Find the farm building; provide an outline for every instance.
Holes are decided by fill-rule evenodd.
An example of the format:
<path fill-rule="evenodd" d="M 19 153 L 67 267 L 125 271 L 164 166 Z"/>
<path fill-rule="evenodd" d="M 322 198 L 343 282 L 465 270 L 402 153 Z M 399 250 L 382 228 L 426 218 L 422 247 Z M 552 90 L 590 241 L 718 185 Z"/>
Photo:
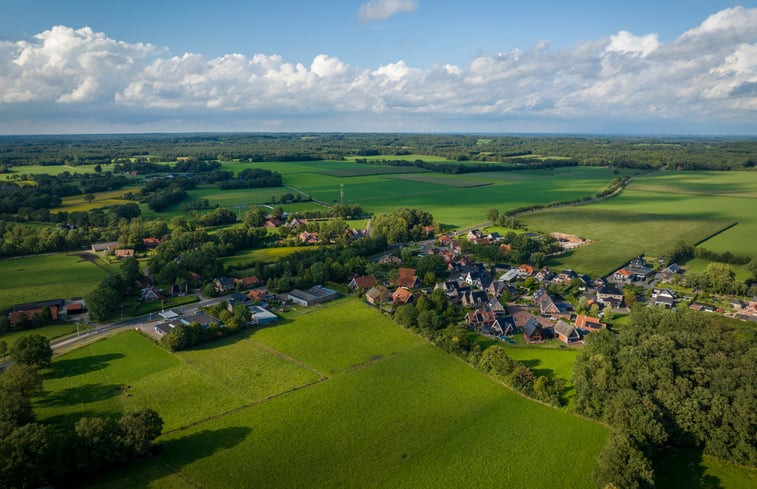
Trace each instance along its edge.
<path fill-rule="evenodd" d="M 314 305 L 330 301 L 335 299 L 340 295 L 335 291 L 318 285 L 304 291 L 297 289 L 295 289 L 288 293 L 287 298 L 291 301 L 304 307 L 308 307 Z"/>
<path fill-rule="evenodd" d="M 580 342 L 582 338 L 578 330 L 572 325 L 560 319 L 556 324 L 554 328 L 556 334 L 558 338 L 561 341 L 566 344 L 572 344 Z"/>
<path fill-rule="evenodd" d="M 392 295 L 392 301 L 396 304 L 405 304 L 410 303 L 414 301 L 414 297 L 412 293 L 408 288 L 404 287 L 398 287 Z"/>
<path fill-rule="evenodd" d="M 250 311 L 252 318 L 252 322 L 257 325 L 263 325 L 272 323 L 278 320 L 279 318 L 277 315 L 259 306 L 249 306 L 248 309 Z"/>
<path fill-rule="evenodd" d="M 366 297 L 366 301 L 372 305 L 380 305 L 387 302 L 391 299 L 392 295 L 387 288 L 379 285 L 377 285 L 366 292 L 365 297 Z"/>
<path fill-rule="evenodd" d="M 91 245 L 91 250 L 94 252 L 99 252 L 110 251 L 118 248 L 119 244 L 116 240 L 113 242 L 109 242 L 95 243 Z"/>
<path fill-rule="evenodd" d="M 374 275 L 365 275 L 363 276 L 355 277 L 350 281 L 349 286 L 352 290 L 364 290 L 368 289 L 377 285 L 377 281 Z"/>

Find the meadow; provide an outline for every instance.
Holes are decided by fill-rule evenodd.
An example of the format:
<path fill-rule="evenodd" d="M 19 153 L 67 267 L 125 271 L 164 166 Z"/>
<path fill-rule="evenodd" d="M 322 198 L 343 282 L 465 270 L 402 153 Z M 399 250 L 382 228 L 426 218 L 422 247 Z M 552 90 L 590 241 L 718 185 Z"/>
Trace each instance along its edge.
<path fill-rule="evenodd" d="M 643 254 L 655 256 L 666 253 L 680 240 L 699 245 L 718 252 L 729 251 L 735 254 L 757 258 L 754 241 L 757 236 L 757 217 L 753 211 L 757 197 L 757 172 L 678 172 L 664 171 L 636 179 L 619 195 L 601 202 L 575 207 L 553 209 L 521 216 L 520 220 L 531 230 L 546 232 L 558 231 L 574 234 L 591 239 L 593 243 L 550 261 L 553 266 L 570 268 L 594 275 L 606 274 L 621 266 L 634 256 Z M 737 224 L 722 232 L 718 232 L 735 223 Z"/>
<path fill-rule="evenodd" d="M 94 194 L 95 199 L 91 201 L 87 201 L 84 195 L 67 196 L 63 198 L 60 206 L 52 210 L 52 212 L 66 211 L 67 212 L 77 212 L 88 211 L 99 208 L 132 203 L 135 201 L 123 198 L 123 195 L 129 192 L 136 193 L 140 190 L 140 186 L 134 186 L 130 187 L 125 187 L 121 189 L 103 192 L 98 192 Z"/>
<path fill-rule="evenodd" d="M 290 311 L 281 323 L 175 355 L 154 346 L 150 340 L 132 331 L 108 338 L 56 359 L 44 379 L 45 394 L 36 400 L 36 412 L 44 421 L 70 423 L 79 415 L 91 413 L 116 413 L 143 406 L 153 406 L 166 421 L 161 454 L 88 482 L 87 487 L 129 488 L 142 487 L 203 487 L 207 488 L 264 487 L 564 487 L 591 488 L 590 471 L 607 435 L 606 427 L 525 399 L 409 332 L 355 299 L 341 299 L 321 308 Z M 539 453 L 539 471 L 530 464 L 512 464 L 514 456 Z M 565 453 L 571 454 L 571 463 L 565 464 Z"/>
<path fill-rule="evenodd" d="M 94 289 L 107 272 L 117 270 L 117 266 L 108 264 L 99 258 L 93 261 L 85 259 L 75 253 L 56 253 L 43 255 L 13 258 L 0 259 L 0 277 L 4 277 L 0 285 L 0 310 L 10 307 L 14 304 L 48 299 L 82 297 Z"/>
<path fill-rule="evenodd" d="M 0 333 L 0 340 L 6 341 L 6 342 L 10 348 L 20 337 L 32 334 L 45 336 L 49 340 L 50 340 L 71 334 L 77 332 L 77 327 L 76 323 L 70 322 L 64 322 L 44 326 L 28 330 L 10 331 L 11 332 Z"/>

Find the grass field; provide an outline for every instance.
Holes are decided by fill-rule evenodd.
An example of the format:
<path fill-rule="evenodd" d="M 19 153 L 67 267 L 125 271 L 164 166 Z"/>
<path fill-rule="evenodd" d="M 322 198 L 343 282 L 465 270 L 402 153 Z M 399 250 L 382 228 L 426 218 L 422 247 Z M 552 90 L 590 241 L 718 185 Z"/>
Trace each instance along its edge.
<path fill-rule="evenodd" d="M 390 178 L 394 179 L 443 185 L 458 188 L 478 187 L 493 184 L 493 182 L 484 180 L 477 180 L 455 175 L 437 174 L 427 175 L 429 174 L 412 174 L 408 175 L 398 175 L 390 177 Z"/>
<path fill-rule="evenodd" d="M 335 177 L 348 177 L 373 175 L 392 174 L 419 173 L 428 172 L 428 170 L 412 167 L 390 166 L 362 165 L 354 165 L 354 168 L 350 168 L 329 170 L 323 170 L 318 174 Z"/>
<path fill-rule="evenodd" d="M 752 194 L 757 191 L 757 172 L 660 172 L 637 179 L 620 195 L 602 202 L 584 206 L 554 209 L 522 216 L 521 220 L 532 230 L 547 232 L 558 231 L 579 235 L 592 240 L 591 244 L 551 261 L 554 266 L 571 268 L 594 275 L 605 274 L 639 254 L 658 255 L 669 251 L 677 241 L 682 240 L 692 244 L 705 240 L 700 246 L 720 252 L 728 250 L 738 255 L 757 256 L 754 240 L 757 235 L 757 216 L 753 211 L 756 201 Z M 709 239 L 706 239 L 734 222 L 739 224 Z M 699 193 L 705 187 L 707 193 Z"/>
<path fill-rule="evenodd" d="M 27 257 L 4 259 L 0 260 L 0 277 L 4 277 L 0 285 L 0 310 L 10 307 L 14 304 L 59 298 L 68 299 L 72 297 L 81 297 L 93 290 L 110 269 L 114 271 L 118 268 L 99 259 L 92 261 L 86 260 L 75 254 L 56 253 L 51 254 Z"/>
<path fill-rule="evenodd" d="M 65 323 L 58 323 L 21 331 L 13 331 L 5 333 L 0 333 L 0 340 L 5 340 L 10 348 L 20 337 L 27 336 L 32 334 L 45 336 L 49 340 L 50 340 L 76 332 L 77 328 L 76 323 L 67 322 Z"/>
<path fill-rule="evenodd" d="M 36 401 L 37 414 L 46 421 L 72 422 L 78 414 L 116 412 L 143 406 L 154 406 L 166 420 L 168 433 L 159 439 L 164 449 L 160 454 L 91 482 L 86 487 L 130 488 L 161 487 L 245 488 L 250 487 L 387 487 L 504 487 L 521 488 L 548 487 L 591 488 L 590 471 L 607 435 L 607 428 L 522 398 L 487 377 L 398 326 L 355 299 L 343 299 L 318 309 L 291 311 L 283 323 L 175 355 L 159 349 L 146 338 L 132 332 L 109 338 L 56 359 L 44 382 L 45 394 Z M 540 469 L 536 472 L 530 464 L 512 464 L 513 458 L 493 454 L 539 453 Z M 571 453 L 571 463 L 564 464 L 565 453 Z"/>
<path fill-rule="evenodd" d="M 317 247 L 309 246 L 299 246 L 297 247 L 278 247 L 266 248 L 244 251 L 228 257 L 221 258 L 220 261 L 224 266 L 246 266 L 258 261 L 265 263 L 272 263 L 276 261 L 280 258 L 296 252 L 308 250 L 315 250 Z"/>
<path fill-rule="evenodd" d="M 0 174 L 0 180 L 8 180 L 14 175 L 34 175 L 41 174 L 58 175 L 66 171 L 72 173 L 95 173 L 94 168 L 97 165 L 81 165 L 77 166 L 63 165 L 54 165 L 50 166 L 36 165 L 27 165 L 21 166 L 12 167 L 9 173 Z M 101 166 L 103 171 L 112 170 L 113 165 L 107 164 Z"/>
<path fill-rule="evenodd" d="M 94 194 L 95 198 L 92 202 L 87 202 L 83 195 L 63 197 L 61 206 L 51 210 L 53 212 L 65 211 L 72 212 L 88 211 L 94 209 L 109 206 L 133 203 L 134 201 L 122 198 L 125 193 L 130 192 L 137 193 L 140 187 L 134 186 L 106 192 L 98 192 Z"/>

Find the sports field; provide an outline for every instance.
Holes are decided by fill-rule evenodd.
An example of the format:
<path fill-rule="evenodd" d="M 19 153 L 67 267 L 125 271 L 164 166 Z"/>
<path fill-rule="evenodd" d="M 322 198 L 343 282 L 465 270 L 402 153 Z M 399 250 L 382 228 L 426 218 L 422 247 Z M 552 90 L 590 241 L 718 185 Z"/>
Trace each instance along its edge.
<path fill-rule="evenodd" d="M 343 299 L 319 309 L 293 311 L 283 323 L 175 355 L 160 349 L 133 331 L 113 337 L 57 358 L 44 383 L 46 395 L 37 400 L 37 414 L 47 421 L 72 422 L 78 414 L 115 412 L 143 406 L 153 406 L 166 420 L 166 432 L 159 441 L 165 449 L 159 454 L 90 483 L 88 487 L 128 488 L 163 487 L 241 488 L 250 487 L 441 487 L 560 487 L 591 488 L 590 471 L 608 433 L 603 426 L 527 400 L 398 326 L 356 299 Z M 491 453 L 539 454 L 540 470 Z M 566 452 L 571 454 L 571 463 L 564 463 Z"/>
<path fill-rule="evenodd" d="M 654 256 L 668 252 L 679 239 L 692 244 L 701 243 L 703 247 L 720 252 L 728 250 L 735 254 L 757 257 L 757 249 L 754 245 L 757 234 L 757 215 L 753 212 L 757 201 L 757 172 L 683 172 L 665 171 L 637 179 L 619 196 L 597 203 L 584 206 L 554 209 L 526 215 L 520 218 L 530 229 L 545 232 L 559 231 L 578 235 L 592 240 L 591 244 L 551 261 L 554 266 L 571 268 L 594 275 L 606 274 L 635 256 L 642 254 Z M 736 225 L 718 234 L 723 229 L 735 223 Z"/>
<path fill-rule="evenodd" d="M 86 259 L 79 255 L 95 256 L 87 253 L 55 253 L 44 255 L 16 258 L 8 258 L 0 260 L 0 277 L 4 277 L 0 284 L 0 310 L 10 307 L 14 304 L 60 298 L 66 299 L 83 296 L 93 290 L 109 270 L 117 271 L 117 266 L 110 265 L 100 259 Z"/>

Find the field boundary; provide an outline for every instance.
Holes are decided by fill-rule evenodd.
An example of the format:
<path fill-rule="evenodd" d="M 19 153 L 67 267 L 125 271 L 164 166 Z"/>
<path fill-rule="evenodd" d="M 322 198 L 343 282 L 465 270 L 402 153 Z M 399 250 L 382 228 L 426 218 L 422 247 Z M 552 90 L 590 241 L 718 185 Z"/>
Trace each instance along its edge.
<path fill-rule="evenodd" d="M 258 346 L 272 354 L 290 362 L 300 367 L 310 371 L 316 374 L 323 380 L 329 379 L 327 375 L 304 363 L 299 360 L 292 357 L 263 343 L 252 340 L 249 337 L 244 339 L 257 346 Z"/>
<path fill-rule="evenodd" d="M 697 242 L 692 245 L 695 246 L 695 247 L 727 231 L 739 224 L 738 222 L 735 222 L 728 225 L 714 233 Z"/>
<path fill-rule="evenodd" d="M 202 485 L 190 478 L 179 469 L 172 466 L 165 462 L 161 462 L 163 466 L 167 468 L 174 474 L 188 484 L 199 489 L 205 489 Z"/>

